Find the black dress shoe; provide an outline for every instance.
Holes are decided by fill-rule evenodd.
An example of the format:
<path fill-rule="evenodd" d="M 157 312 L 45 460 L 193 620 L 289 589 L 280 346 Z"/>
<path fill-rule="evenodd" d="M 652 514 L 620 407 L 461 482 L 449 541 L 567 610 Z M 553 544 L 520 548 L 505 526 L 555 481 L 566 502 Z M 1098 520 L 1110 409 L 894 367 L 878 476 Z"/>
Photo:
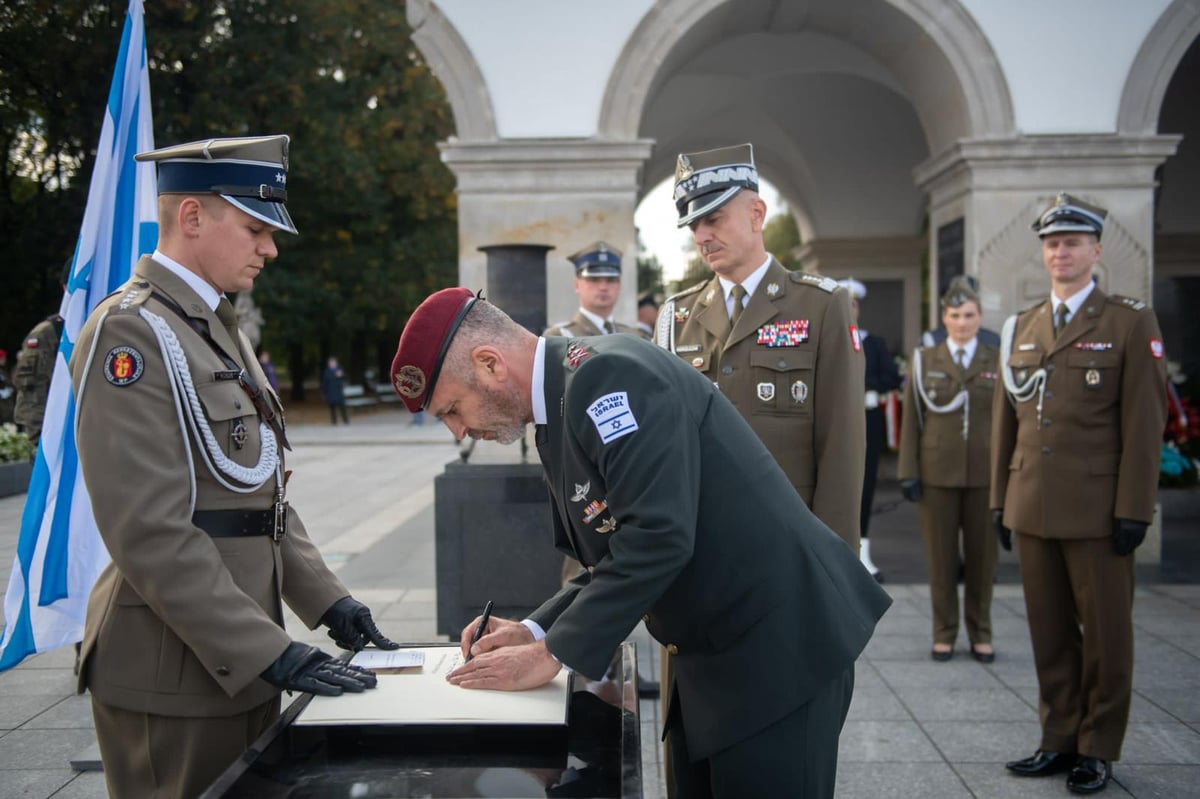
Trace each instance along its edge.
<path fill-rule="evenodd" d="M 660 684 L 656 681 L 639 679 L 638 684 L 638 692 L 639 698 L 656 698 L 660 696 Z"/>
<path fill-rule="evenodd" d="M 953 656 L 953 648 L 944 651 L 940 651 L 936 649 L 931 649 L 931 657 L 934 661 L 943 662 L 951 660 Z"/>
<path fill-rule="evenodd" d="M 995 661 L 995 652 L 983 652 L 975 648 L 975 645 L 971 645 L 971 651 L 972 657 L 980 663 L 989 664 Z"/>
<path fill-rule="evenodd" d="M 1069 791 L 1079 794 L 1090 794 L 1099 792 L 1105 789 L 1111 778 L 1111 765 L 1107 760 L 1091 757 L 1081 757 L 1070 772 L 1066 783 Z"/>
<path fill-rule="evenodd" d="M 1060 773 L 1070 770 L 1075 764 L 1078 758 L 1075 753 L 1061 753 L 1038 749 L 1031 757 L 1006 763 L 1006 768 L 1020 776 L 1037 777 L 1046 776 Z"/>

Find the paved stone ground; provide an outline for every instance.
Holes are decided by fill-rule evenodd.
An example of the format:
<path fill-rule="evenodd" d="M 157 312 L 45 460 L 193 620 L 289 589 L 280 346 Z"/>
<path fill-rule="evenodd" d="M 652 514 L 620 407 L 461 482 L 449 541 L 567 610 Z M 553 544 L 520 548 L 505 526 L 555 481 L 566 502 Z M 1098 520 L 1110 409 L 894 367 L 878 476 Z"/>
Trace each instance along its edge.
<path fill-rule="evenodd" d="M 855 698 L 841 740 L 838 797 L 1066 797 L 1063 779 L 1024 780 L 1008 776 L 1002 762 L 1032 752 L 1038 741 L 1036 680 L 1015 562 L 1003 561 L 993 612 L 998 660 L 986 667 L 967 656 L 963 639 L 951 663 L 934 663 L 927 658 L 932 626 L 915 510 L 902 502 L 885 462 L 872 530 L 875 559 L 888 576 L 887 588 L 895 600 L 858 665 Z M 411 426 L 406 413 L 392 407 L 354 413 L 351 426 L 328 427 L 321 412 L 292 414 L 291 498 L 323 553 L 357 597 L 371 605 L 386 634 L 408 642 L 443 640 L 435 632 L 433 479 L 459 450 L 439 425 Z M 1200 772 L 1200 581 L 1184 582 L 1195 570 L 1195 528 L 1164 530 L 1166 564 L 1141 568 L 1135 610 L 1138 643 L 1133 710 L 1125 749 L 1108 796 L 1176 797 L 1197 796 Z M 73 695 L 72 651 L 69 647 L 34 657 L 0 677 L 0 797 L 91 799 L 106 795 L 100 773 L 73 771 L 68 762 L 95 745 L 87 698 Z M 664 797 L 658 743 L 658 702 L 642 700 L 642 741 L 647 799 Z M 0 499 L 0 563 L 11 564 L 24 496 Z M 657 675 L 658 650 L 641 629 L 635 632 L 643 675 Z M 519 450 L 484 444 L 477 448 L 472 462 L 514 462 Z M 287 627 L 301 640 L 332 648 L 324 634 L 306 631 L 291 617 Z"/>

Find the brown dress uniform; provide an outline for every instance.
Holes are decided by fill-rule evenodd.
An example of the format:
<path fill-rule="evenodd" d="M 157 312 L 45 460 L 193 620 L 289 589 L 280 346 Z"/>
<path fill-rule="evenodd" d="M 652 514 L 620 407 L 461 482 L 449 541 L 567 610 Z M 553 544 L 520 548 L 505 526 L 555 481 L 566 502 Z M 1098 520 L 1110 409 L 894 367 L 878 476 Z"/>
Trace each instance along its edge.
<path fill-rule="evenodd" d="M 63 318 L 55 314 L 38 323 L 28 334 L 18 355 L 13 377 L 13 382 L 17 391 L 14 412 L 14 421 L 36 445 L 39 440 L 60 340 Z"/>
<path fill-rule="evenodd" d="M 1120 755 L 1130 707 L 1133 664 L 1132 608 L 1135 558 L 1116 554 L 1113 542 L 1113 518 L 1151 522 L 1156 498 L 1162 432 L 1165 422 L 1165 374 L 1161 336 L 1154 313 L 1141 301 L 1104 294 L 1096 287 L 1056 338 L 1053 328 L 1050 299 L 1016 316 L 1002 333 L 1002 370 L 1007 365 L 1015 386 L 1033 385 L 1016 396 L 998 385 L 993 406 L 991 508 L 1003 508 L 1004 525 L 1015 532 L 1039 683 L 1042 749 L 1116 761 Z M 1010 350 L 1005 350 L 1009 325 L 1013 327 Z"/>
<path fill-rule="evenodd" d="M 145 785 L 128 776 L 154 769 L 160 795 L 195 795 L 241 753 L 279 713 L 279 690 L 258 677 L 292 642 L 283 628 L 281 597 L 311 629 L 334 602 L 350 593 L 325 565 L 295 511 L 287 508 L 288 530 L 277 542 L 270 533 L 221 537 L 207 533 L 193 513 L 234 510 L 273 511 L 278 477 L 283 474 L 282 452 L 227 365 L 192 325 L 202 329 L 264 389 L 266 406 L 282 420 L 281 408 L 246 338 L 238 330 L 236 342 L 205 302 L 182 279 L 150 258 L 142 258 L 129 282 L 99 305 L 82 330 L 70 364 L 78 399 L 77 437 L 80 460 L 99 531 L 112 558 L 89 597 L 78 688 L 91 690 L 109 789 L 119 796 L 147 795 Z M 184 763 L 164 763 L 152 744 L 157 740 L 190 743 Z M 181 416 L 208 430 L 197 433 L 191 424 L 181 425 Z M 230 477 L 240 466 L 253 476 Z M 179 363 L 186 363 L 187 381 L 180 376 Z"/>
<path fill-rule="evenodd" d="M 847 292 L 829 278 L 786 270 L 774 257 L 732 331 L 720 281 L 714 277 L 666 300 L 659 315 L 655 341 L 684 359 L 712 380 L 756 432 L 813 513 L 858 552 L 860 529 L 859 521 L 865 457 L 864 362 Z"/>
<path fill-rule="evenodd" d="M 549 336 L 582 337 L 604 335 L 605 331 L 598 329 L 594 323 L 579 310 L 569 321 L 557 323 L 547 329 L 542 335 Z M 645 338 L 638 328 L 618 322 L 614 322 L 614 332 L 636 335 Z"/>
<path fill-rule="evenodd" d="M 897 473 L 900 480 L 921 480 L 920 516 L 922 536 L 929 565 L 934 643 L 954 644 L 959 625 L 958 591 L 959 531 L 961 527 L 964 571 L 964 621 L 971 644 L 992 643 L 990 610 L 998 543 L 990 528 L 989 507 L 991 411 L 998 375 L 998 349 L 977 340 L 975 353 L 964 371 L 953 358 L 950 341 L 914 351 L 908 383 L 905 388 L 900 449 Z M 918 371 L 923 391 L 917 391 Z M 965 400 L 955 401 L 965 391 Z"/>

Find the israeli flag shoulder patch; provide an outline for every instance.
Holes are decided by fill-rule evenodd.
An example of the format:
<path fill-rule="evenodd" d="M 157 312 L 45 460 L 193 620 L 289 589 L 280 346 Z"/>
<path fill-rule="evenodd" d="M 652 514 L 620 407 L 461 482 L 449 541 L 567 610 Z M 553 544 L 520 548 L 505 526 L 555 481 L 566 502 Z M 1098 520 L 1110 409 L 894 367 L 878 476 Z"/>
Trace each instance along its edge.
<path fill-rule="evenodd" d="M 606 444 L 634 432 L 638 429 L 638 424 L 630 406 L 627 393 L 622 391 L 608 394 L 597 399 L 587 408 L 588 417 L 595 426 L 602 442 Z"/>

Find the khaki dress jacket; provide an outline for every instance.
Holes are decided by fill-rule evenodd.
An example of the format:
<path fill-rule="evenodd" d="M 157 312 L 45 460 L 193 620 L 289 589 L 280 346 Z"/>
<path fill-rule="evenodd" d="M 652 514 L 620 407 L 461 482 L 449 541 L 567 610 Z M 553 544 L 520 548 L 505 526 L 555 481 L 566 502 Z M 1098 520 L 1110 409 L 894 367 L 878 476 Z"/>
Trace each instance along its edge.
<path fill-rule="evenodd" d="M 189 317 L 207 325 L 213 340 L 253 376 L 277 415 L 283 412 L 244 334 L 235 342 L 203 300 L 180 278 L 148 257 L 143 257 L 128 283 L 98 305 L 80 333 L 70 365 L 77 398 L 78 452 L 98 529 L 112 558 L 90 595 L 81 658 L 79 689 L 89 688 L 99 702 L 132 711 L 175 716 L 230 716 L 274 698 L 279 690 L 258 677 L 292 641 L 284 630 L 281 596 L 310 629 L 336 600 L 350 593 L 326 566 L 295 511 L 288 510 L 288 533 L 276 544 L 269 535 L 213 538 L 192 522 L 193 510 L 272 509 L 277 480 L 273 473 L 259 486 L 243 494 L 221 484 L 207 463 L 212 454 L 197 442 L 197 433 L 180 425 L 180 402 L 187 402 L 187 388 L 172 380 L 164 359 L 174 350 L 186 360 L 201 419 L 221 453 L 237 465 L 254 467 L 265 446 L 256 409 L 213 348 L 169 306 L 173 302 Z M 174 334 L 175 348 L 164 345 L 151 326 L 156 317 Z"/>

